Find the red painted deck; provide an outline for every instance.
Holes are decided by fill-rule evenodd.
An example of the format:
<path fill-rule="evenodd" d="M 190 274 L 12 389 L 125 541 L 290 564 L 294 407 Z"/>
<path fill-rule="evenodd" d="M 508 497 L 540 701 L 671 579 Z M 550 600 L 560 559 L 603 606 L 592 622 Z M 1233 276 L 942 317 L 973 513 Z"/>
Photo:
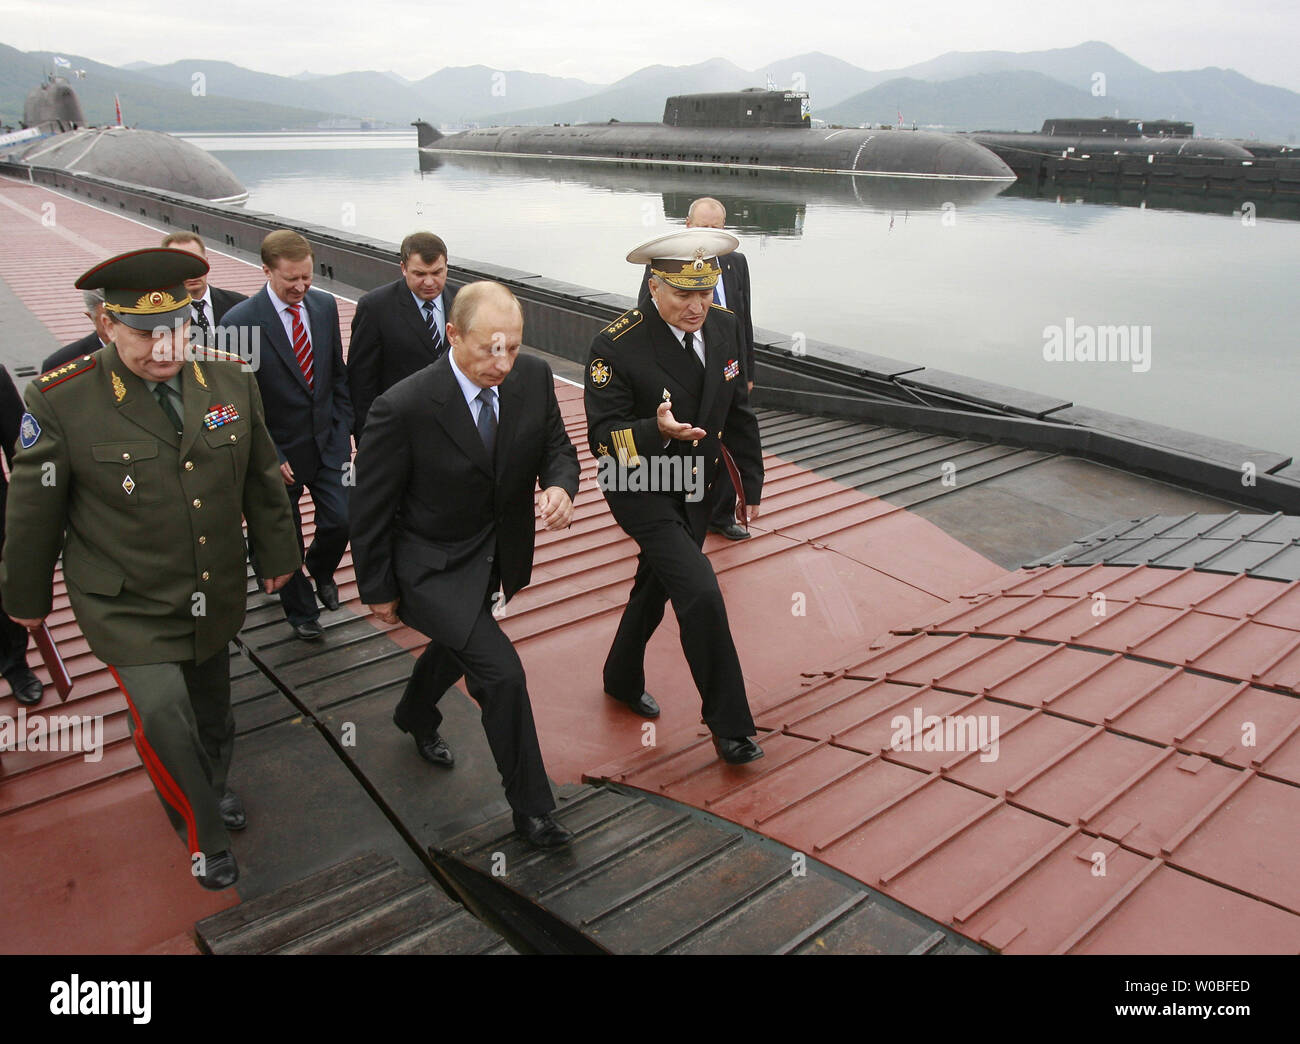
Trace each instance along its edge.
<path fill-rule="evenodd" d="M 1061 566 L 1011 573 L 911 628 L 873 645 L 853 663 L 836 662 L 769 704 L 759 718 L 769 759 L 740 769 L 721 766 L 700 738 L 687 734 L 591 774 L 694 804 L 808 852 L 980 942 L 1006 952 L 1295 952 L 1300 946 L 1300 759 L 1300 706 L 1292 657 L 1300 639 L 1300 584 L 1151 567 Z M 900 724 L 958 715 L 999 725 L 996 748 L 913 749 Z"/>

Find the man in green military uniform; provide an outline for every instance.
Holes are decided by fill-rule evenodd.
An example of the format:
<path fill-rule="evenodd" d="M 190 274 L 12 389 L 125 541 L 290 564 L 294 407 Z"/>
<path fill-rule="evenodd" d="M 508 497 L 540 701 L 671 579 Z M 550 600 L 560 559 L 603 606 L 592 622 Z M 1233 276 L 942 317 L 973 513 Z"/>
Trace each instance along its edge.
<path fill-rule="evenodd" d="M 60 551 L 72 610 L 93 652 L 109 665 L 126 695 L 135 744 L 173 823 L 187 835 L 195 875 L 206 888 L 228 888 L 239 876 L 227 831 L 245 825 L 243 805 L 225 786 L 233 743 L 228 644 L 243 622 L 246 598 L 244 518 L 270 592 L 282 586 L 301 562 L 289 504 L 253 374 L 226 357 L 187 357 L 190 299 L 182 283 L 207 273 L 207 261 L 183 250 L 147 249 L 120 255 L 92 268 L 75 283 L 78 289 L 103 288 L 114 337 L 104 348 L 36 378 L 29 384 L 9 491 L 6 542 L 0 566 L 0 590 L 6 610 L 17 623 L 35 627 L 51 610 L 53 573 Z"/>

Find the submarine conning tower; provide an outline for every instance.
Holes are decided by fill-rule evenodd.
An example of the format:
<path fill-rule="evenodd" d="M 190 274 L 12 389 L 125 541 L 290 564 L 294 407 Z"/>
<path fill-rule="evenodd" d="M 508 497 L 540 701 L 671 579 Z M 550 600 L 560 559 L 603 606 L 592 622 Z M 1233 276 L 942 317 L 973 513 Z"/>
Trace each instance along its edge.
<path fill-rule="evenodd" d="M 23 127 L 28 128 L 49 124 L 53 132 L 62 132 L 88 126 L 83 110 L 76 92 L 63 77 L 51 76 L 43 83 L 31 89 L 26 96 L 23 117 Z"/>
<path fill-rule="evenodd" d="M 662 123 L 668 126 L 744 128 L 758 127 L 805 128 L 811 125 L 804 111 L 808 93 L 793 91 L 775 91 L 752 88 L 743 91 L 678 95 L 666 99 Z"/>
<path fill-rule="evenodd" d="M 1190 138 L 1194 136 L 1194 124 L 1190 122 L 1170 120 L 1143 120 L 1119 118 L 1050 118 L 1044 120 L 1040 133 L 1047 135 L 1059 135 L 1089 137 L 1112 137 L 1122 139 L 1152 137 Z"/>

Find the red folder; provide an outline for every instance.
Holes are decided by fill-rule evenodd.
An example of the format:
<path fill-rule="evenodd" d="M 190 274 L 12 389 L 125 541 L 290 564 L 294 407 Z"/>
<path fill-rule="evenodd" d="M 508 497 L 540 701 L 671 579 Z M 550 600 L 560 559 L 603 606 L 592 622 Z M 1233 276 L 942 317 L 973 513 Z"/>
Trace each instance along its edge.
<path fill-rule="evenodd" d="M 66 701 L 72 689 L 72 682 L 63 660 L 57 648 L 47 625 L 43 622 L 31 632 L 45 665 L 62 701 Z"/>

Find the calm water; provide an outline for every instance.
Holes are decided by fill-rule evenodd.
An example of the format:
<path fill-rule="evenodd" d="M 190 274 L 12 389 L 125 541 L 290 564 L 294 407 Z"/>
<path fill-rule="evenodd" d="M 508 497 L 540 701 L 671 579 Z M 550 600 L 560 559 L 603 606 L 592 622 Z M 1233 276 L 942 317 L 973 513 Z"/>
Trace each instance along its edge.
<path fill-rule="evenodd" d="M 413 133 L 193 136 L 231 168 L 250 190 L 249 208 L 396 242 L 413 229 L 434 230 L 447 241 L 453 261 L 485 261 L 623 294 L 634 295 L 640 271 L 623 257 L 639 241 L 682 224 L 689 199 L 704 193 L 722 197 L 751 264 L 756 324 L 789 337 L 800 335 L 1068 399 L 1078 403 L 1285 453 L 1300 451 L 1295 398 L 1300 389 L 1300 222 L 1272 216 L 1265 200 L 1243 219 L 1241 199 L 1210 200 L 1211 214 L 1146 204 L 1027 198 L 947 187 L 817 175 L 762 175 L 693 169 L 627 169 L 604 164 L 452 157 L 422 172 Z M 1052 327 L 1078 345 L 1098 327 L 1128 327 L 1134 345 L 1128 362 L 1045 359 Z"/>

